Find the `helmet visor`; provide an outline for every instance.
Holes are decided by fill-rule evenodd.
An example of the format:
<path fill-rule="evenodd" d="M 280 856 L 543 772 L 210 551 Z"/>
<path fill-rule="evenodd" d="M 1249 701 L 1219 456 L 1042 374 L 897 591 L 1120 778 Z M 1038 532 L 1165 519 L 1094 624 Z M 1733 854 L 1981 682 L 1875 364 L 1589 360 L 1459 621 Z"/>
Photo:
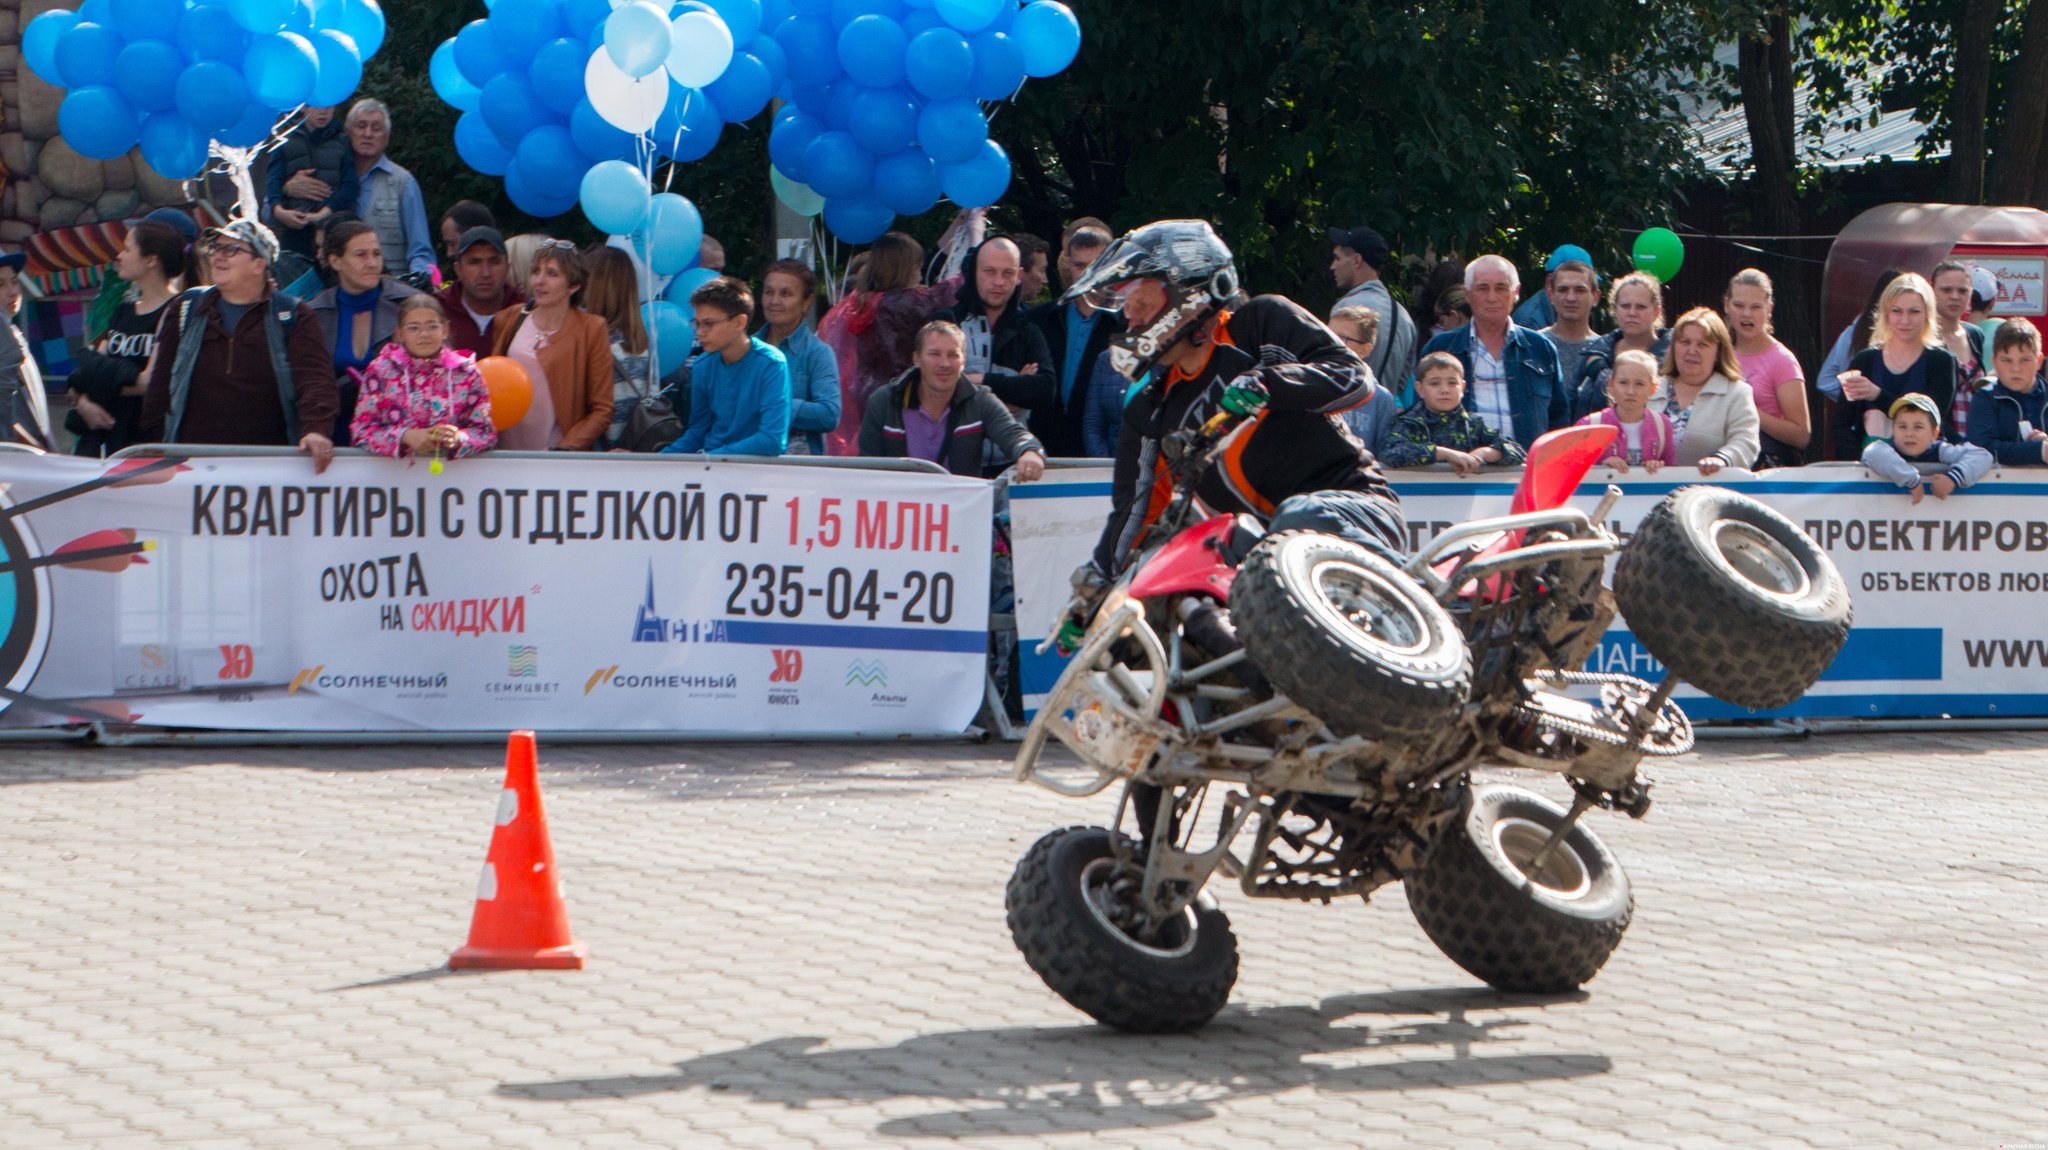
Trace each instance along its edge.
<path fill-rule="evenodd" d="M 1073 301 L 1086 298 L 1092 306 L 1114 311 L 1120 308 L 1124 288 L 1132 281 L 1146 274 L 1142 267 L 1151 257 L 1147 250 L 1120 238 L 1107 247 L 1068 288 L 1062 297 L 1063 301 Z"/>

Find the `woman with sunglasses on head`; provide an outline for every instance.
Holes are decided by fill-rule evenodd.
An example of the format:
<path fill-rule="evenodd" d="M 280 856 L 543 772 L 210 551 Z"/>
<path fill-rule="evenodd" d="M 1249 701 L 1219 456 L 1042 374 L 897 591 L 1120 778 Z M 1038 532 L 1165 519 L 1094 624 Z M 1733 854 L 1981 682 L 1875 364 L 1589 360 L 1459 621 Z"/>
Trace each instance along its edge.
<path fill-rule="evenodd" d="M 500 433 L 499 448 L 510 450 L 590 450 L 609 429 L 614 403 L 610 335 L 604 319 L 577 306 L 585 281 L 584 263 L 574 243 L 549 239 L 536 250 L 528 279 L 528 302 L 502 311 L 492 321 L 493 355 L 508 356 L 525 370 L 532 384 L 532 401 L 523 420 Z"/>

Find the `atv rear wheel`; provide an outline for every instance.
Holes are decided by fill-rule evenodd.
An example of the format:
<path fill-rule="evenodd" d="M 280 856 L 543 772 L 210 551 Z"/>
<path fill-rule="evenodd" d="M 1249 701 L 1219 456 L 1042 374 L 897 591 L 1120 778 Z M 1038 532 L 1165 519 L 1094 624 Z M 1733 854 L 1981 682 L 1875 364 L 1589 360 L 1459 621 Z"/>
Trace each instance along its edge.
<path fill-rule="evenodd" d="M 1540 865 L 1535 860 L 1567 813 L 1538 795 L 1511 786 L 1472 789 L 1458 817 L 1447 825 L 1420 867 L 1404 879 L 1411 910 L 1429 938 L 1458 965 L 1501 991 L 1562 994 L 1593 978 L 1619 944 L 1632 916 L 1632 892 L 1618 861 L 1583 823 L 1576 824 Z"/>
<path fill-rule="evenodd" d="M 1188 1032 L 1202 1027 L 1226 1004 L 1238 971 L 1237 943 L 1224 912 L 1200 898 L 1157 929 L 1134 937 L 1128 905 L 1118 888 L 1117 861 L 1110 830 L 1078 826 L 1050 832 L 1033 845 L 1015 868 L 1006 892 L 1007 917 L 1014 941 L 1033 970 L 1067 1002 L 1107 1026 L 1139 1033 Z"/>
<path fill-rule="evenodd" d="M 1403 572 L 1367 549 L 1342 539 L 1310 532 L 1285 532 L 1264 537 L 1245 560 L 1231 590 L 1232 617 L 1253 663 L 1277 689 L 1314 714 L 1338 735 L 1389 738 L 1426 733 L 1441 726 L 1468 699 L 1471 675 L 1469 653 L 1461 633 L 1441 605 Z"/>

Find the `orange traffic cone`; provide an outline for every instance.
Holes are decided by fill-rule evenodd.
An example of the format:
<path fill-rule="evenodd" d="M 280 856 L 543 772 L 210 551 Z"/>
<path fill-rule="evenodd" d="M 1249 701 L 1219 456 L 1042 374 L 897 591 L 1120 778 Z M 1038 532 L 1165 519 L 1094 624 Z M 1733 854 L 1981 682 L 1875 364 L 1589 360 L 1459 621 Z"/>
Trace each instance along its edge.
<path fill-rule="evenodd" d="M 494 832 L 482 873 L 468 942 L 449 959 L 450 969 L 581 969 L 588 949 L 572 935 L 562 896 L 537 780 L 537 756 L 534 731 L 516 731 L 508 739 L 505 785 L 500 797 Z"/>

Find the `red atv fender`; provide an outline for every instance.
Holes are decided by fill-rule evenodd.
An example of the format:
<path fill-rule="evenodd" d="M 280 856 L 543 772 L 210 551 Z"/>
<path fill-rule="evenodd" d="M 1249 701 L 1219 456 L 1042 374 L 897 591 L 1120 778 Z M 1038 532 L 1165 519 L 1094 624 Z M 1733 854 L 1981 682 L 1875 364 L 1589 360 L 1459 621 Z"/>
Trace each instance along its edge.
<path fill-rule="evenodd" d="M 1135 599 L 1148 600 L 1175 593 L 1193 593 L 1209 595 L 1220 602 L 1227 602 L 1237 566 L 1226 554 L 1225 547 L 1231 538 L 1236 524 L 1236 515 L 1222 513 L 1182 531 L 1146 560 L 1134 576 L 1129 592 Z"/>

